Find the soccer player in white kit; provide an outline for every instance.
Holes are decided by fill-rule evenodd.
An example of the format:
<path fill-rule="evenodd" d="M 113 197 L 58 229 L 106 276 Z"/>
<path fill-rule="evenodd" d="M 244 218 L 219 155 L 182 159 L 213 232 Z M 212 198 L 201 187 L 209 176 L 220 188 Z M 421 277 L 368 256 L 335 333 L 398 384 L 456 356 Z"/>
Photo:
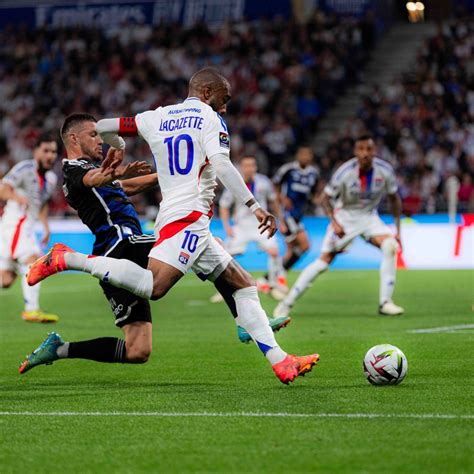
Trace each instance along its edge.
<path fill-rule="evenodd" d="M 239 201 L 247 205 L 258 220 L 260 229 L 271 237 L 276 231 L 276 219 L 261 207 L 243 181 L 242 177 L 232 164 L 229 157 L 230 143 L 227 125 L 217 112 L 224 113 L 232 91 L 229 82 L 214 69 L 206 68 L 194 74 L 189 82 L 189 97 L 182 103 L 164 107 L 142 113 L 133 118 L 107 119 L 97 122 L 97 130 L 108 144 L 117 148 L 124 148 L 124 141 L 119 135 L 140 135 L 147 141 L 153 153 L 163 198 L 155 226 L 157 241 L 150 253 L 148 269 L 144 269 L 128 260 L 100 256 L 92 258 L 87 255 L 78 253 L 61 244 L 54 245 L 48 254 L 33 264 L 28 275 L 28 284 L 34 284 L 55 273 L 69 269 L 87 272 L 100 279 L 120 288 L 124 288 L 139 296 L 155 300 L 162 298 L 190 268 L 202 279 L 214 281 L 219 290 L 234 298 L 237 313 L 236 324 L 247 331 L 270 363 L 276 376 L 285 384 L 310 371 L 319 359 L 317 354 L 299 357 L 286 354 L 277 343 L 265 313 L 261 306 L 255 284 L 250 275 L 241 268 L 214 238 L 209 230 L 216 175 L 230 189 Z M 112 169 L 120 163 L 107 160 L 103 162 L 104 170 Z"/>
<path fill-rule="evenodd" d="M 355 157 L 343 164 L 333 175 L 329 183 L 324 190 L 323 206 L 330 219 L 330 223 L 323 241 L 320 257 L 305 268 L 285 299 L 275 308 L 274 317 L 287 316 L 296 301 L 320 274 L 326 271 L 338 253 L 343 252 L 358 235 L 382 250 L 382 260 L 380 271 L 379 313 L 385 315 L 401 315 L 405 310 L 392 302 L 396 275 L 396 255 L 400 241 L 400 225 L 401 201 L 397 191 L 397 183 L 393 167 L 387 162 L 375 157 L 375 145 L 371 135 L 363 135 L 356 139 L 354 149 Z M 388 196 L 395 219 L 396 232 L 394 236 L 378 215 L 377 208 L 384 194 Z M 334 209 L 331 200 L 336 202 Z"/>
<path fill-rule="evenodd" d="M 22 314 L 22 319 L 31 322 L 58 322 L 58 317 L 53 314 L 46 313 L 40 309 L 39 303 L 40 285 L 33 287 L 28 286 L 25 276 L 28 265 L 35 261 L 42 254 L 40 244 L 36 239 L 34 227 L 38 219 L 44 227 L 42 242 L 45 246 L 49 239 L 50 234 L 48 222 L 48 202 L 55 189 L 57 182 L 56 174 L 51 170 L 57 158 L 58 150 L 56 141 L 51 136 L 41 135 L 36 141 L 33 151 L 33 159 L 19 162 L 5 176 L 0 187 L 0 198 L 7 202 L 2 220 L 0 224 L 0 286 L 5 289 L 13 285 L 19 273 L 22 277 L 22 288 L 25 308 Z"/>
<path fill-rule="evenodd" d="M 244 254 L 250 242 L 255 242 L 259 248 L 268 254 L 268 281 L 264 288 L 260 288 L 257 280 L 258 289 L 267 293 L 274 289 L 287 292 L 281 258 L 279 254 L 278 242 L 274 236 L 268 239 L 266 235 L 261 234 L 255 225 L 255 217 L 247 206 L 237 201 L 229 190 L 225 188 L 219 200 L 219 213 L 227 236 L 225 247 L 232 256 Z M 276 193 L 272 182 L 268 177 L 257 172 L 257 163 L 255 158 L 251 156 L 243 156 L 239 162 L 239 168 L 245 183 L 262 207 L 269 210 L 281 220 L 280 211 Z M 221 301 L 223 297 L 218 293 L 211 298 L 212 302 Z M 233 211 L 232 215 L 234 225 L 232 226 L 230 220 L 232 207 Z"/>

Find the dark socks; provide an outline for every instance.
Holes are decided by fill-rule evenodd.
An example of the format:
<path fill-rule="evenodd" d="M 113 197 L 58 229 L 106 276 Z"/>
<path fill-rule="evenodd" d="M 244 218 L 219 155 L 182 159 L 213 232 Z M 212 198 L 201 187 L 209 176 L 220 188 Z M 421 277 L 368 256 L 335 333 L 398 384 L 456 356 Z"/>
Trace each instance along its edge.
<path fill-rule="evenodd" d="M 112 337 L 104 337 L 95 339 L 77 342 L 70 342 L 69 345 L 67 358 L 86 359 L 102 362 L 115 363 L 126 363 L 126 353 L 125 342 L 124 340 Z"/>
<path fill-rule="evenodd" d="M 292 254 L 290 255 L 288 259 L 283 261 L 283 267 L 286 271 L 293 267 L 300 258 L 302 255 L 301 251 L 298 249 L 297 250 L 293 250 Z"/>

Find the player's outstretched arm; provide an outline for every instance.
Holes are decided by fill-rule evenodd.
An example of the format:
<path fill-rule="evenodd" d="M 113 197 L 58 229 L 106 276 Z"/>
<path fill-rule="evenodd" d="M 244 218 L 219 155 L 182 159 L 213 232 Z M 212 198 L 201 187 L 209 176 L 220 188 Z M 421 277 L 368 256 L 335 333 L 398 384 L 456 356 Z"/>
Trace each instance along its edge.
<path fill-rule="evenodd" d="M 152 173 L 147 175 L 123 180 L 120 180 L 120 183 L 124 191 L 128 196 L 132 196 L 148 190 L 154 188 L 158 183 L 158 178 L 157 173 Z"/>
<path fill-rule="evenodd" d="M 259 228 L 261 233 L 268 231 L 269 238 L 274 235 L 277 229 L 275 217 L 266 211 L 262 209 L 260 205 L 247 187 L 240 173 L 234 166 L 227 154 L 216 154 L 209 158 L 210 163 L 214 168 L 218 177 L 224 185 L 233 195 L 237 201 L 242 203 L 249 207 L 256 217 L 259 223 Z"/>
<path fill-rule="evenodd" d="M 139 176 L 147 175 L 151 173 L 151 166 L 146 162 L 134 162 L 123 165 L 118 163 L 122 162 L 124 153 L 123 150 L 117 150 L 113 148 L 110 148 L 105 159 L 103 161 L 101 168 L 90 170 L 83 178 L 83 184 L 87 187 L 100 187 L 109 184 L 115 180 L 133 178 Z"/>

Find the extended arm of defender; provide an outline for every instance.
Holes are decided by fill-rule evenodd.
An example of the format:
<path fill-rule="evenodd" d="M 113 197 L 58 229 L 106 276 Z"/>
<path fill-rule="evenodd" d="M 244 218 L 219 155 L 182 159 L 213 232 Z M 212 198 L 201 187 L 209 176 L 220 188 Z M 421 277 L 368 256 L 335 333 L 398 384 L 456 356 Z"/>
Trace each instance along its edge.
<path fill-rule="evenodd" d="M 124 191 L 128 196 L 132 196 L 148 190 L 155 187 L 158 183 L 158 178 L 157 173 L 153 173 L 148 175 L 128 179 L 120 181 L 122 187 Z"/>

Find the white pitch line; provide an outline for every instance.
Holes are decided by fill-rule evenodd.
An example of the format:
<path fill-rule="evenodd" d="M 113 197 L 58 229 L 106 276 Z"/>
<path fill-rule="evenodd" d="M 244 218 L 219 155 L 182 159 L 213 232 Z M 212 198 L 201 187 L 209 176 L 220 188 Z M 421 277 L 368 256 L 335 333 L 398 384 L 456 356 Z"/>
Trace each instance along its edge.
<path fill-rule="evenodd" d="M 474 419 L 474 415 L 436 414 L 394 414 L 372 413 L 311 413 L 263 412 L 166 412 L 58 412 L 31 412 L 27 411 L 17 412 L 11 412 L 5 411 L 0 413 L 0 416 L 32 416 L 71 417 L 75 416 L 84 417 L 114 417 L 118 416 L 141 417 L 172 417 L 176 418 L 205 417 L 222 417 L 229 418 L 233 417 L 266 418 L 333 418 L 366 419 L 390 418 L 397 419 L 443 419 L 466 420 Z"/>
<path fill-rule="evenodd" d="M 447 333 L 465 329 L 474 329 L 474 324 L 465 324 L 461 325 L 448 326 L 431 328 L 418 329 L 408 330 L 408 333 L 422 334 L 441 333 Z"/>

